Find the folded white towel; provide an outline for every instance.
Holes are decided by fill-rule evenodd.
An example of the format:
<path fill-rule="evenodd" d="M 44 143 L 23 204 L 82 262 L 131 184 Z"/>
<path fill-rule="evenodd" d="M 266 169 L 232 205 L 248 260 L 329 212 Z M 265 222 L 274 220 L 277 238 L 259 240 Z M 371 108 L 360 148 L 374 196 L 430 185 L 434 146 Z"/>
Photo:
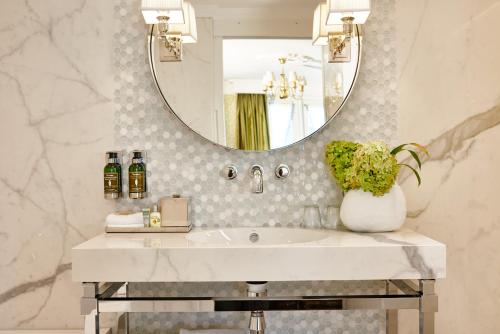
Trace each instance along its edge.
<path fill-rule="evenodd" d="M 112 213 L 107 216 L 105 221 L 107 226 L 124 227 L 139 227 L 143 226 L 143 216 L 141 211 L 137 213 Z"/>
<path fill-rule="evenodd" d="M 121 228 L 137 228 L 144 227 L 144 224 L 142 223 L 140 224 L 107 224 L 108 227 Z"/>
<path fill-rule="evenodd" d="M 193 330 L 181 329 L 179 333 L 180 334 L 247 334 L 249 330 L 239 329 L 199 329 Z"/>

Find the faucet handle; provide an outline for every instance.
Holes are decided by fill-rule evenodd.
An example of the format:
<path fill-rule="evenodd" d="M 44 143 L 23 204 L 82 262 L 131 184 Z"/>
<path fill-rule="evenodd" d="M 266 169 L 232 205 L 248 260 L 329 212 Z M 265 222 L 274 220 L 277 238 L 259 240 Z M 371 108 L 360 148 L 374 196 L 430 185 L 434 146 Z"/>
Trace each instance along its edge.
<path fill-rule="evenodd" d="M 236 166 L 232 164 L 228 165 L 226 165 L 223 170 L 223 176 L 228 180 L 232 180 L 236 178 L 238 174 L 238 170 Z"/>
<path fill-rule="evenodd" d="M 279 179 L 283 179 L 288 177 L 290 173 L 290 169 L 288 165 L 284 164 L 280 164 L 276 167 L 275 172 L 275 176 Z"/>

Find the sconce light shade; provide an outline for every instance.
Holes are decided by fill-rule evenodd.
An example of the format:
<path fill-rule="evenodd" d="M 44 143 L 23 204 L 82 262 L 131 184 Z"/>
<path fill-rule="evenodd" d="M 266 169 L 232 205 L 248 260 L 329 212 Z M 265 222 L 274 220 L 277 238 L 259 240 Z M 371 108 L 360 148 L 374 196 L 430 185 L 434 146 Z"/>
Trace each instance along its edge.
<path fill-rule="evenodd" d="M 326 21 L 327 25 L 339 24 L 343 23 L 341 19 L 345 17 L 353 17 L 354 19 L 353 24 L 364 24 L 370 14 L 370 0 L 327 0 L 327 5 L 328 13 Z"/>
<path fill-rule="evenodd" d="M 334 25 L 327 25 L 327 21 L 328 11 L 327 3 L 320 3 L 316 8 L 314 13 L 313 28 L 312 45 L 328 45 L 328 33 L 343 33 L 343 28 L 342 23 Z"/>
<path fill-rule="evenodd" d="M 158 17 L 165 16 L 169 17 L 168 24 L 183 24 L 185 21 L 183 10 L 183 0 L 142 0 L 141 8 L 146 24 L 155 24 L 159 23 Z"/>
<path fill-rule="evenodd" d="M 182 37 L 182 43 L 197 43 L 197 31 L 195 11 L 193 5 L 188 1 L 184 1 L 183 6 L 184 16 L 185 22 L 182 24 L 170 24 L 169 30 L 173 32 L 177 32 L 181 33 Z"/>

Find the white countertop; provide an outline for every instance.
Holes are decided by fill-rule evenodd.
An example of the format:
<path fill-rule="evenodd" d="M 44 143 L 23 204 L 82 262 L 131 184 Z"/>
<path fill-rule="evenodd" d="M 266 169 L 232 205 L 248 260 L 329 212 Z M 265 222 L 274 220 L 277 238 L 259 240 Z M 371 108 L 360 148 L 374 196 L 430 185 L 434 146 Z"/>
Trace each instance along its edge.
<path fill-rule="evenodd" d="M 102 234 L 73 248 L 72 252 L 73 270 L 73 280 L 80 282 L 199 282 L 222 281 L 299 281 L 322 280 L 368 280 L 391 279 L 431 279 L 444 278 L 446 269 L 446 248 L 443 244 L 415 232 L 407 230 L 397 232 L 366 234 L 343 231 L 323 231 L 327 234 L 324 239 L 309 242 L 288 244 L 255 244 L 247 245 L 198 243 L 187 239 L 185 233 L 170 234 L 166 233 L 130 233 Z"/>

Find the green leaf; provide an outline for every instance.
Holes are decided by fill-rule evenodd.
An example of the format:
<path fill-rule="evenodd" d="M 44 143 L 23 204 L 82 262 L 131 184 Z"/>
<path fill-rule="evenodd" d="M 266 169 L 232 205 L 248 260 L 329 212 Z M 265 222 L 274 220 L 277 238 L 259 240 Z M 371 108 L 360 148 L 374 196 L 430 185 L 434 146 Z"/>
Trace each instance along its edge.
<path fill-rule="evenodd" d="M 390 153 L 393 155 L 395 155 L 402 151 L 405 146 L 409 144 L 402 144 L 398 146 L 392 150 L 391 151 Z"/>
<path fill-rule="evenodd" d="M 409 152 L 416 162 L 420 171 L 421 167 L 421 161 L 418 155 L 415 151 L 409 149 L 401 148 L 398 153 L 404 151 L 405 151 Z"/>
<path fill-rule="evenodd" d="M 416 177 L 418 182 L 418 186 L 422 185 L 421 184 L 421 178 L 417 170 L 411 166 L 407 164 L 399 164 L 399 165 L 408 167 L 409 168 L 412 170 Z"/>
<path fill-rule="evenodd" d="M 426 154 L 426 155 L 430 156 L 430 154 L 426 147 L 424 147 L 424 146 L 417 143 L 409 143 L 412 145 L 416 147 Z"/>
<path fill-rule="evenodd" d="M 429 156 L 430 155 L 427 149 L 423 146 L 417 143 L 404 143 L 406 144 L 402 144 L 394 148 L 391 152 L 392 155 L 395 155 L 399 153 L 404 150 L 410 150 L 404 148 L 407 146 L 413 146 L 417 148 L 424 153 Z"/>
<path fill-rule="evenodd" d="M 406 150 L 410 153 L 417 163 L 419 169 L 421 169 L 421 164 L 422 166 L 420 159 L 418 155 L 415 151 L 410 150 Z"/>

